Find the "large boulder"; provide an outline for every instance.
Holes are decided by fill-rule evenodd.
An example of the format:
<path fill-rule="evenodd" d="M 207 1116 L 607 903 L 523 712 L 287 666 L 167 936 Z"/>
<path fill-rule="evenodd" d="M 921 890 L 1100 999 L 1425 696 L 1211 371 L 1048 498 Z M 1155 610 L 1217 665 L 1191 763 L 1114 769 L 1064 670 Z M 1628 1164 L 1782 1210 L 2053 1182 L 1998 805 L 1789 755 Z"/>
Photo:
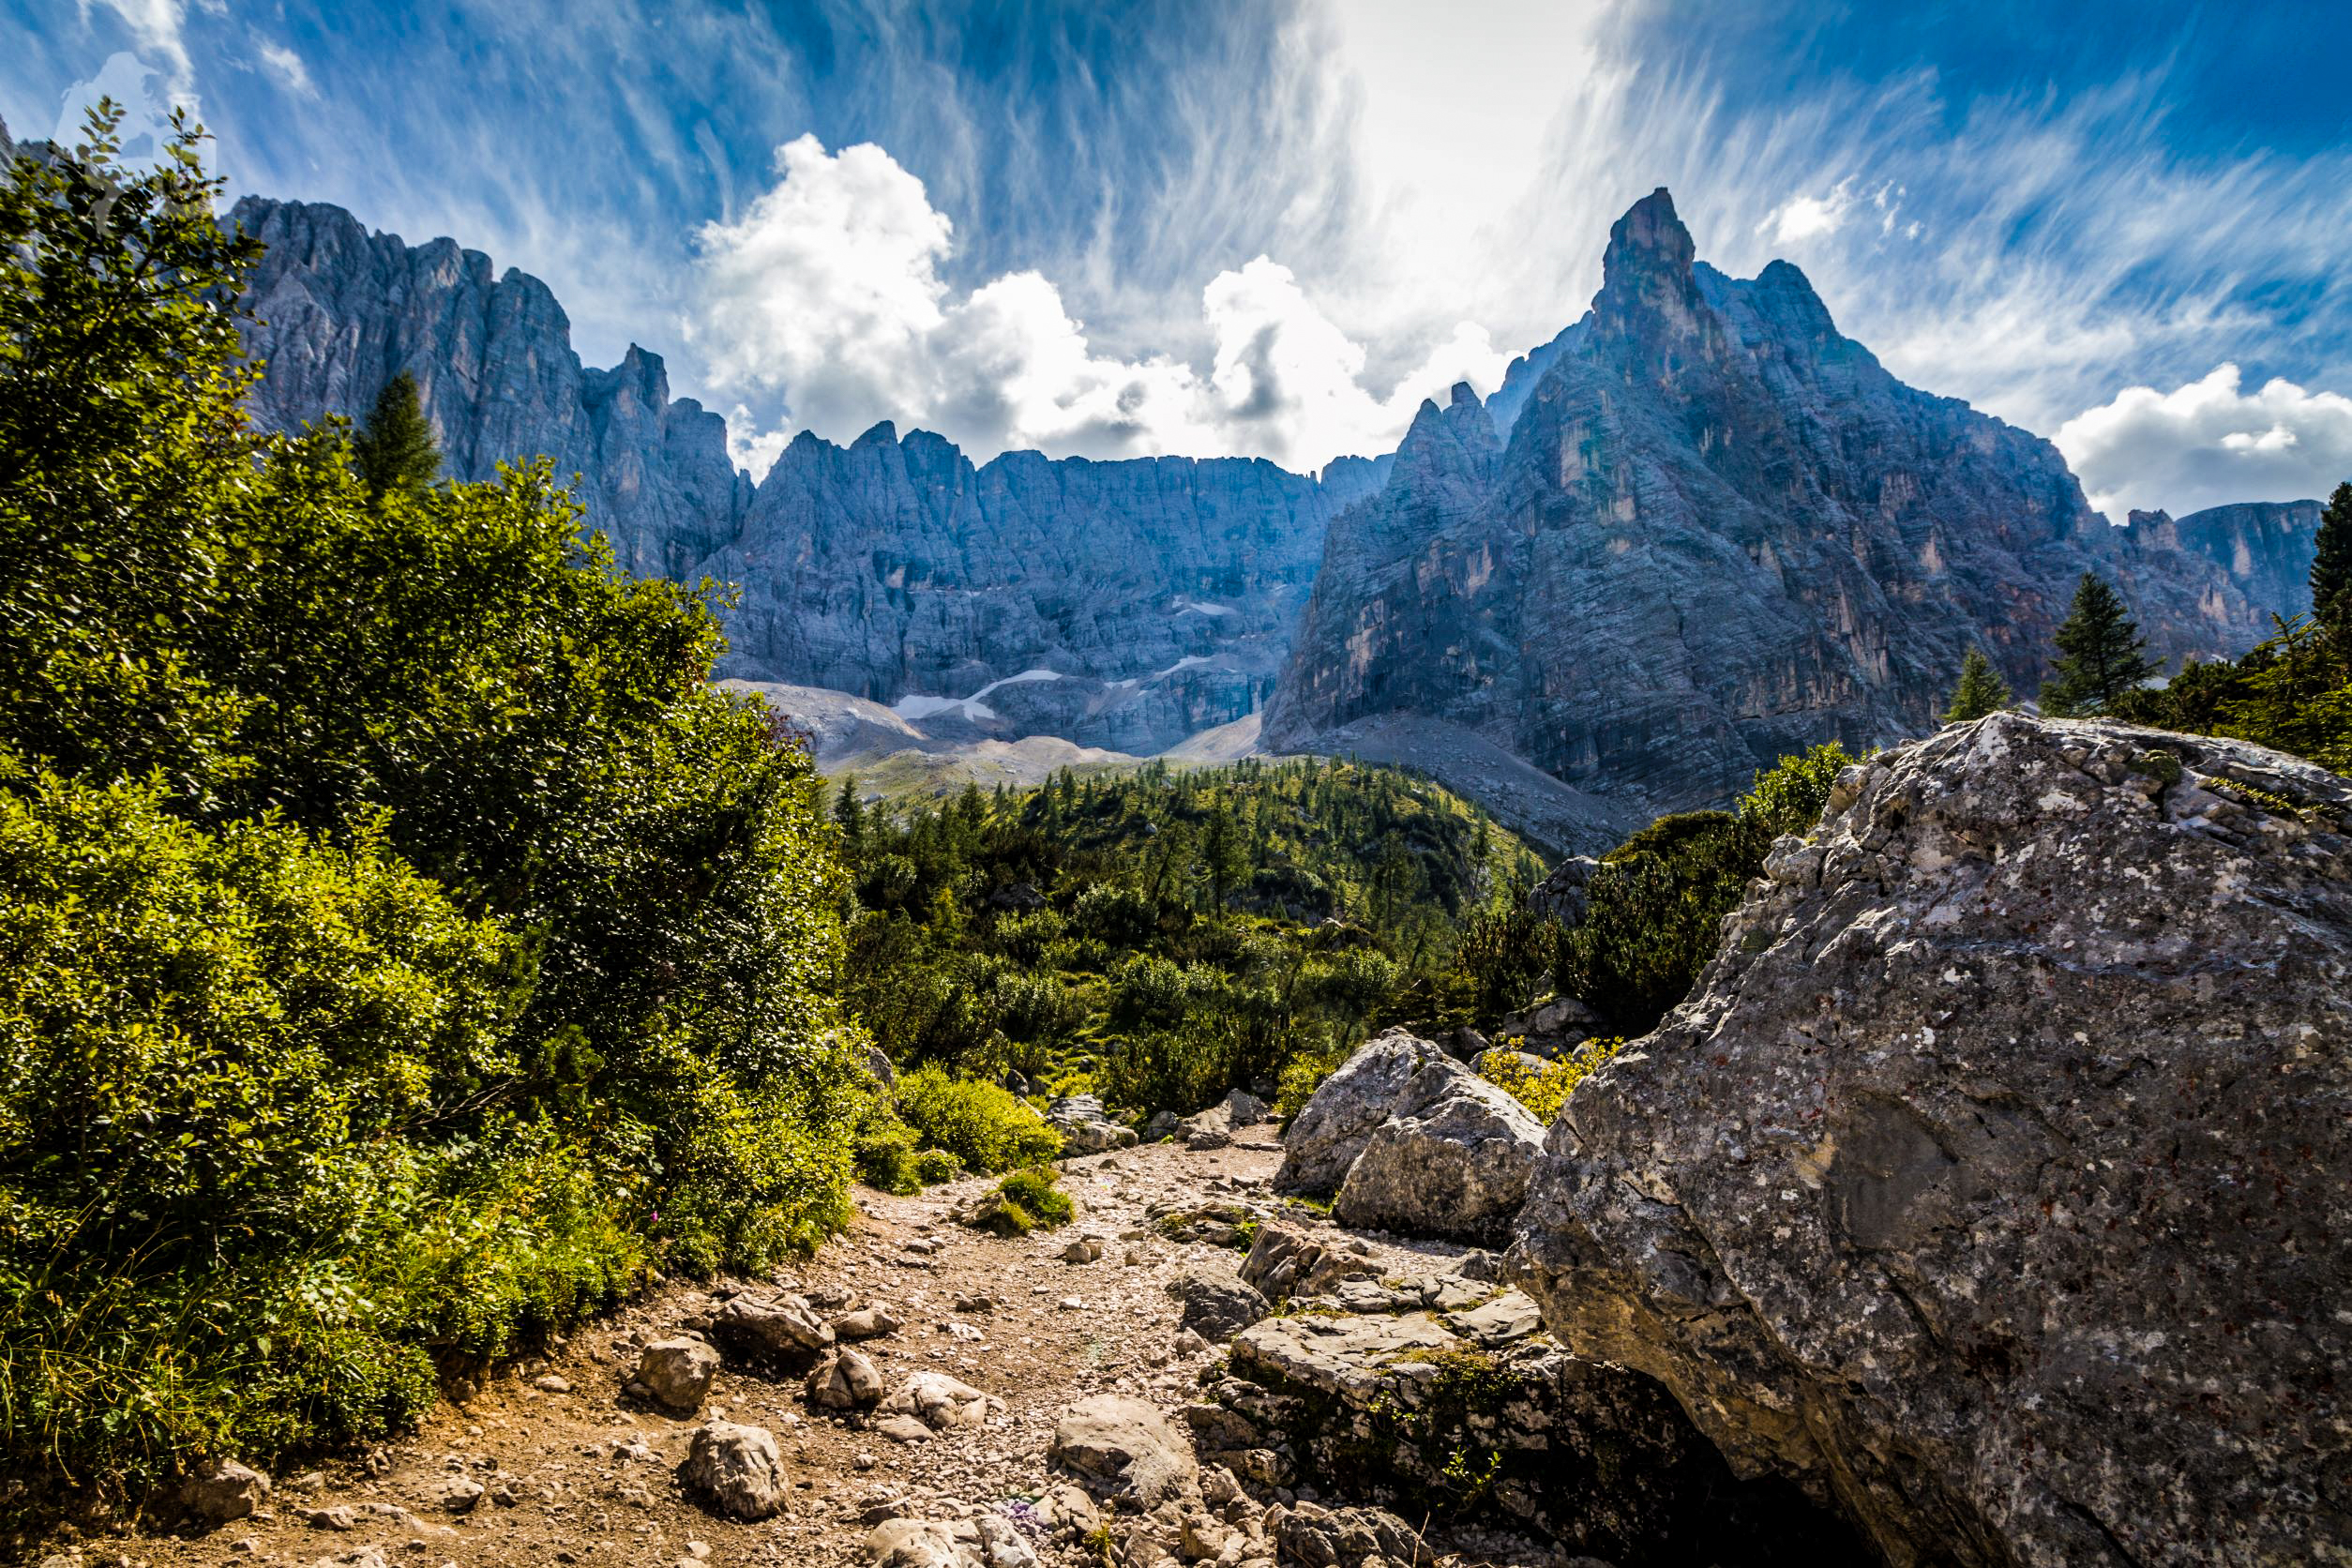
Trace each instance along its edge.
<path fill-rule="evenodd" d="M 1389 1118 L 1406 1085 L 1425 1067 L 1447 1059 L 1437 1046 L 1396 1028 L 1364 1044 L 1321 1084 L 1284 1132 L 1285 1156 L 1274 1184 L 1279 1189 L 1327 1198 L 1334 1194 L 1371 1135 Z"/>
<path fill-rule="evenodd" d="M 1343 1226 L 1480 1240 L 1504 1231 L 1518 1209 L 1544 1143 L 1544 1127 L 1517 1099 L 1452 1059 L 1440 1058 L 1407 1082 L 1395 1113 L 1375 1129 L 1348 1170 L 1334 1201 L 1334 1215 Z"/>
<path fill-rule="evenodd" d="M 1193 1330 L 1212 1343 L 1221 1342 L 1267 1315 L 1272 1305 L 1263 1294 L 1230 1267 L 1214 1263 L 1194 1263 L 1184 1268 L 1168 1283 L 1168 1291 L 1181 1305 L 1180 1326 Z"/>
<path fill-rule="evenodd" d="M 2339 1386 L 2352 1351 L 2343 1299 L 2352 1262 L 2352 783 L 2247 744 L 2000 713 L 1878 757 L 1842 776 L 1814 839 L 1779 842 L 1691 1001 L 1579 1088 L 1554 1129 L 1520 1219 L 1513 1264 L 1572 1349 L 1659 1378 L 1740 1470 L 1786 1472 L 1842 1505 L 1893 1565 L 2253 1564 L 2352 1560 L 2352 1530 L 2339 1500 L 2352 1436 Z"/>

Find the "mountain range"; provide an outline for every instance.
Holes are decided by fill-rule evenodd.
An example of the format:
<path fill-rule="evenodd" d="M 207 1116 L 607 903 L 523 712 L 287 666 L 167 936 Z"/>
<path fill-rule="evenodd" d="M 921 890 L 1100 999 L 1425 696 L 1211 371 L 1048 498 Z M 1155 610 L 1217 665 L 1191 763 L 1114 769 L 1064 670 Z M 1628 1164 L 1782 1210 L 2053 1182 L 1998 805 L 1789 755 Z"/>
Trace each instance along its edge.
<path fill-rule="evenodd" d="M 729 460 L 725 421 L 691 399 L 672 399 L 661 357 L 635 346 L 610 370 L 582 366 L 550 290 L 445 238 L 413 247 L 330 205 L 245 198 L 231 216 L 268 247 L 248 292 L 249 351 L 267 366 L 252 411 L 273 428 L 364 411 L 394 373 L 411 372 L 455 477 L 487 478 L 501 461 L 548 455 L 630 570 L 737 583 L 725 672 L 811 707 L 888 713 L 847 729 L 929 752 L 1044 735 L 1098 754 L 1155 755 L 1214 730 L 1203 755 L 1258 744 L 1420 763 L 1553 848 L 1591 848 L 1659 811 L 1724 801 L 1775 755 L 1829 737 L 1870 745 L 1929 728 L 1968 646 L 1981 645 L 2022 693 L 2039 685 L 2053 630 L 2084 570 L 2115 580 L 2165 657 L 2233 656 L 2307 606 L 2315 502 L 2254 504 L 2108 525 L 2049 443 L 1958 402 L 1906 386 L 1836 326 L 1801 271 L 1782 261 L 1743 281 L 1704 264 L 1662 189 L 1612 228 L 1600 292 L 1586 317 L 1514 364 L 1491 399 L 1457 385 L 1445 407 L 1425 402 L 1396 454 L 1338 460 L 1314 476 L 1244 459 L 1055 460 L 1019 451 L 976 465 L 939 435 L 879 425 L 844 447 L 803 432 L 757 481 Z"/>

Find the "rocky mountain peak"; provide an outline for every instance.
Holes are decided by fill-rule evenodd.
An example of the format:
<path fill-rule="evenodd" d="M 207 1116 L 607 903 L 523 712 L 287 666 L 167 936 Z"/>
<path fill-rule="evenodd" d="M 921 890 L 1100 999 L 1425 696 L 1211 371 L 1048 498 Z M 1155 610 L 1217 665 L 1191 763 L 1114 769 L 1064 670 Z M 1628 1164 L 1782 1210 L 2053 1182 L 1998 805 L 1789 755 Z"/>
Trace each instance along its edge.
<path fill-rule="evenodd" d="M 1669 193 L 1663 186 L 1635 204 L 1612 228 L 1604 259 L 1604 284 L 1593 302 L 1593 316 L 1604 335 L 1633 339 L 1662 348 L 1706 332 L 1712 324 L 1694 278 L 1695 242 L 1676 212 Z"/>

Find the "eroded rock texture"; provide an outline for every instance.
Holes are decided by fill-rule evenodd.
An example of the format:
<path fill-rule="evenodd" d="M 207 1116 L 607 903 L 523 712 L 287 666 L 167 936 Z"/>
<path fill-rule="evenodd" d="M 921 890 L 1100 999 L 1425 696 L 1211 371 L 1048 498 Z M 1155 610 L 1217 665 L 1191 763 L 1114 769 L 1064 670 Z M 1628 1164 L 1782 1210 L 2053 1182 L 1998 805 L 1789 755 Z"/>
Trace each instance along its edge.
<path fill-rule="evenodd" d="M 1622 804 L 1633 818 L 1728 800 L 1762 763 L 1821 739 L 1878 743 L 1930 728 L 1970 643 L 1980 643 L 2017 689 L 2041 684 L 2054 629 L 2085 569 L 2117 580 L 2161 654 L 2236 655 L 2269 632 L 2275 583 L 2250 560 L 2243 575 L 2175 528 L 2139 535 L 2093 513 L 2057 449 L 2035 435 L 1897 382 L 1864 347 L 1841 335 L 1802 272 L 1783 261 L 1742 281 L 1704 265 L 1663 189 L 1638 204 L 1611 230 L 1602 289 L 1578 326 L 1513 368 L 1499 420 L 1461 385 L 1445 407 L 1425 403 L 1382 491 L 1334 521 L 1312 600 L 1262 732 L 1274 750 L 1353 744 L 1399 713 L 1486 740 L 1574 787 Z M 1606 848 L 1605 811 L 1568 848 Z"/>
<path fill-rule="evenodd" d="M 1942 731 L 1848 772 L 1814 842 L 1782 839 L 1692 1000 L 1576 1093 L 1532 1180 L 1512 1260 L 1555 1333 L 1578 1355 L 1620 1362 L 1660 1379 L 1743 1473 L 1781 1471 L 1836 1500 L 1895 1564 L 2258 1564 L 2352 1560 L 2344 1500 L 2351 1447 L 2339 1380 L 2352 1354 L 2343 1293 L 2352 1269 L 2352 855 L 2348 782 L 2260 747 L 2100 723 L 2060 723 L 2005 714 Z"/>

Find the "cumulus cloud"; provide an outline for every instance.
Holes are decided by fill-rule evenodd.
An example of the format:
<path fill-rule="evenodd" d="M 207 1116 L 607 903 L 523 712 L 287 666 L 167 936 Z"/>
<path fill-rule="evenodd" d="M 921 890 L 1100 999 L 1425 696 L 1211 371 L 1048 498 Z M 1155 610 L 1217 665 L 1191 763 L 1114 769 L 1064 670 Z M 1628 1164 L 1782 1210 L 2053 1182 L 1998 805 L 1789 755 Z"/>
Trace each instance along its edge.
<path fill-rule="evenodd" d="M 1756 233 L 1769 233 L 1776 243 L 1789 243 L 1833 232 L 1841 225 L 1853 203 L 1850 179 L 1841 182 L 1823 197 L 1801 196 L 1790 199 L 1757 225 Z M 1877 204 L 1883 214 L 1885 191 L 1880 191 Z"/>
<path fill-rule="evenodd" d="M 841 441 L 883 419 L 939 430 L 980 460 L 1013 447 L 1100 457 L 1165 452 L 1261 455 L 1304 469 L 1346 453 L 1387 451 L 1402 433 L 1420 400 L 1460 379 L 1491 391 L 1507 362 L 1480 326 L 1463 324 L 1382 394 L 1364 384 L 1366 352 L 1316 306 L 1289 269 L 1264 256 L 1216 275 L 1201 292 L 1201 322 L 1212 349 L 1207 371 L 1170 353 L 1126 357 L 1098 352 L 1053 282 L 1033 269 L 1008 273 L 959 293 L 943 276 L 955 251 L 955 224 L 932 206 L 923 182 L 870 143 L 832 153 L 808 135 L 777 149 L 777 181 L 737 219 L 702 227 L 689 330 L 714 381 L 731 391 L 780 398 L 792 424 Z M 771 460 L 781 434 L 757 435 L 739 434 L 738 460 Z"/>
<path fill-rule="evenodd" d="M 2352 399 L 2275 378 L 2252 394 L 2242 392 L 2239 367 L 2224 362 L 2205 377 L 2166 393 L 2146 385 L 2128 387 L 2106 404 L 2085 411 L 2060 427 L 2054 440 L 2082 480 L 2093 505 L 2118 521 L 2129 509 L 2167 509 L 2177 516 L 2224 503 L 2321 497 L 2352 474 Z"/>

